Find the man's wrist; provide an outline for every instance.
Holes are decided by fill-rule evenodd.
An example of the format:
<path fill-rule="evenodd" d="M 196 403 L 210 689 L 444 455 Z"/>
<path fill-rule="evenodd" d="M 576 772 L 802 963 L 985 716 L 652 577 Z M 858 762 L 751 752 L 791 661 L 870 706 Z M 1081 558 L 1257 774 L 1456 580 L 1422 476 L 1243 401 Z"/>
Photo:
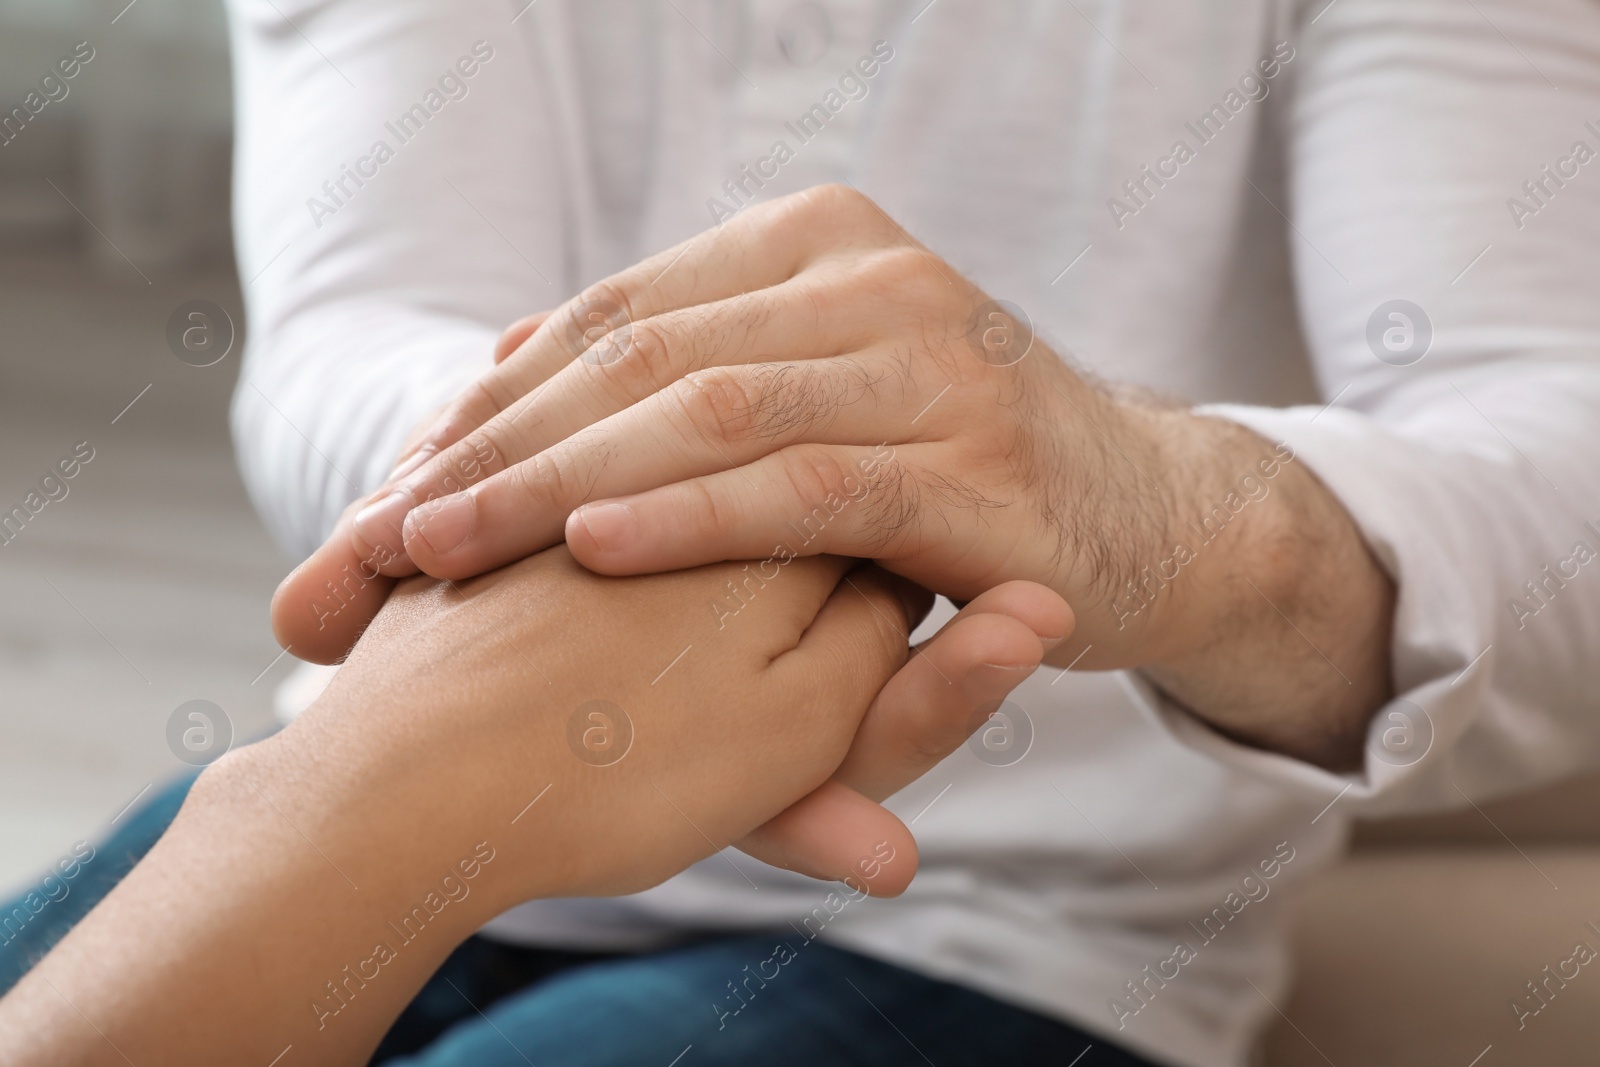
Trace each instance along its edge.
<path fill-rule="evenodd" d="M 1244 741 L 1329 766 L 1348 766 L 1358 758 L 1366 721 L 1389 694 L 1388 638 L 1395 599 L 1392 587 L 1341 504 L 1283 442 L 1272 442 L 1231 421 L 1133 401 L 1120 399 L 1121 424 L 1135 441 L 1123 450 L 1152 457 L 1145 472 L 1160 488 L 1149 496 L 1161 504 L 1141 510 L 1146 524 L 1128 532 L 1145 556 L 1107 605 L 1126 643 L 1117 650 L 1123 665 L 1141 670 L 1176 701 L 1222 732 Z"/>
<path fill-rule="evenodd" d="M 1301 510 L 1296 497 L 1296 477 L 1287 474 L 1295 453 L 1286 445 L 1275 445 L 1235 424 L 1183 410 L 1162 410 L 1149 417 L 1168 503 L 1159 517 L 1158 551 L 1139 570 L 1127 595 L 1148 605 L 1150 618 L 1137 666 L 1154 667 L 1189 660 L 1217 642 L 1219 628 L 1253 614 L 1254 601 L 1286 594 L 1302 574 L 1301 562 L 1289 547 L 1291 528 Z"/>
<path fill-rule="evenodd" d="M 1205 492 L 1194 482 L 1209 473 L 1199 468 L 1214 432 L 1183 410 L 1162 406 L 1155 398 L 1130 390 L 1078 382 L 1079 393 L 1070 400 L 1069 423 L 1089 428 L 1073 460 L 1076 487 L 1070 509 L 1072 547 L 1048 582 L 1074 607 L 1077 619 L 1074 639 L 1053 650 L 1049 662 L 1061 667 L 1081 655 L 1088 669 L 1130 669 L 1184 655 L 1196 640 L 1194 596 L 1179 598 L 1176 593 L 1201 583 L 1200 559 L 1183 541 L 1182 526 Z"/>

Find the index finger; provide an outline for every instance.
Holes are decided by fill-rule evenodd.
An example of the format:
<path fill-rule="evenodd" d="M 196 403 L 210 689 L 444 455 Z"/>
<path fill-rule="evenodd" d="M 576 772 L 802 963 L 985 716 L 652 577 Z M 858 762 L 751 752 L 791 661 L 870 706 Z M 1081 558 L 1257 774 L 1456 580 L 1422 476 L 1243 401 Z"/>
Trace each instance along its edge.
<path fill-rule="evenodd" d="M 381 573 L 382 568 L 393 556 L 381 545 L 362 555 L 351 525 L 354 513 L 365 501 L 358 501 L 346 509 L 330 537 L 280 583 L 272 599 L 271 614 L 273 632 L 280 645 L 302 659 L 322 664 L 340 663 L 384 603 L 396 580 Z"/>
<path fill-rule="evenodd" d="M 749 207 L 732 218 L 590 286 L 555 311 L 544 327 L 533 332 L 511 355 L 469 387 L 425 436 L 424 447 L 440 452 L 515 403 L 578 357 L 607 363 L 628 348 L 631 324 L 655 315 L 728 298 L 781 283 L 795 276 L 823 250 L 880 239 L 883 216 L 876 206 L 848 186 L 825 186 Z"/>

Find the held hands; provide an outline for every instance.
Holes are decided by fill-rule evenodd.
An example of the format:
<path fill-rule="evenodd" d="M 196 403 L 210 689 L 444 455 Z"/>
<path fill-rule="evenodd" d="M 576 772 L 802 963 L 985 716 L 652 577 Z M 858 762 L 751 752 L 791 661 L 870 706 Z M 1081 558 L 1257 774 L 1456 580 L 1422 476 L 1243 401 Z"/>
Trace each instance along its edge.
<path fill-rule="evenodd" d="M 873 203 L 847 187 L 824 187 L 763 205 L 596 285 L 555 312 L 524 319 L 503 338 L 499 362 L 413 444 L 385 488 L 345 516 L 328 542 L 281 586 L 273 614 L 279 639 L 304 658 L 333 660 L 349 647 L 379 605 L 391 578 L 421 571 L 443 578 L 467 578 L 566 539 L 575 558 L 599 574 L 642 574 L 731 559 L 766 560 L 829 553 L 870 558 L 926 587 L 965 600 L 1014 578 L 1044 584 L 1078 605 L 1106 601 L 1110 530 L 1123 538 L 1160 505 L 1160 492 L 1117 464 L 1158 472 L 1147 427 L 1066 368 L 1010 308 L 996 303 L 911 239 Z M 1114 661 L 1119 639 L 1111 614 L 1079 610 L 1086 620 L 1071 645 L 1097 644 L 1090 666 Z"/>
<path fill-rule="evenodd" d="M 1366 721 L 1391 693 L 1388 636 L 1396 590 L 1343 505 L 1290 450 L 1235 423 L 1089 383 L 1033 337 L 1021 309 L 992 300 L 904 233 L 880 208 L 848 187 L 829 186 L 750 208 L 717 228 L 601 282 L 554 312 L 524 320 L 505 337 L 501 360 L 415 441 L 383 489 L 352 509 L 318 551 L 281 585 L 273 608 L 276 634 L 301 657 L 333 661 L 351 646 L 397 577 L 421 571 L 449 580 L 470 576 L 565 539 L 574 557 L 597 574 L 646 574 L 718 560 L 756 560 L 754 570 L 821 553 L 868 558 L 930 590 L 962 601 L 1012 580 L 1044 587 L 1073 605 L 1078 622 L 1049 662 L 1089 670 L 1137 668 L 1187 710 L 1235 739 L 1332 767 L 1358 758 Z"/>
<path fill-rule="evenodd" d="M 852 878 L 880 896 L 900 891 L 916 869 L 915 845 L 900 822 L 867 800 L 892 794 L 959 745 L 982 717 L 1044 654 L 1039 631 L 1059 638 L 1071 622 L 1065 611 L 1008 586 L 982 596 L 909 662 L 904 634 L 926 606 L 926 595 L 899 578 L 831 556 L 797 560 L 757 591 L 737 617 L 719 620 L 709 607 L 741 569 L 727 564 L 627 580 L 592 575 L 559 546 L 460 585 L 412 580 L 397 590 L 319 703 L 284 733 L 251 749 L 254 768 L 293 768 L 296 793 L 336 790 L 303 814 L 337 841 L 341 826 L 363 828 L 349 846 L 381 866 L 387 856 L 408 855 L 419 833 L 446 853 L 487 837 L 516 872 L 491 899 L 498 909 L 532 896 L 614 894 L 645 889 L 729 843 L 820 877 Z M 885 841 L 897 859 L 869 872 L 860 864 L 881 853 Z M 597 747 L 584 732 L 602 721 L 607 735 Z M 1035 630 L 999 610 L 1034 619 Z"/>
<path fill-rule="evenodd" d="M 895 350 L 895 332 L 918 328 L 917 316 L 938 313 L 949 330 L 960 328 L 941 288 L 959 284 L 925 252 L 911 249 L 875 207 L 855 195 L 823 192 L 814 197 L 830 212 L 846 207 L 876 240 L 856 248 L 847 225 L 834 226 L 840 250 L 809 246 L 810 200 L 775 205 L 740 232 L 704 236 L 661 264 L 647 263 L 600 288 L 632 306 L 631 318 L 590 299 L 513 324 L 498 346 L 496 367 L 415 441 L 397 469 L 398 487 L 349 508 L 327 544 L 283 583 L 273 603 L 279 638 L 303 658 L 331 661 L 342 656 L 386 598 L 396 576 L 415 572 L 407 546 L 437 575 L 426 533 L 440 504 L 411 516 L 393 506 L 472 487 L 455 501 L 482 499 L 492 523 L 463 541 L 472 565 L 445 568 L 451 580 L 471 576 L 560 541 L 565 531 L 572 554 L 600 573 L 652 573 L 715 560 L 755 558 L 731 580 L 743 591 L 822 551 L 885 555 L 905 574 L 938 577 L 940 587 L 974 601 L 884 688 L 833 780 L 739 842 L 753 856 L 819 877 L 839 878 L 878 840 L 893 839 L 910 855 L 874 892 L 899 893 L 916 869 L 910 834 L 877 805 L 958 745 L 1049 650 L 1070 636 L 1072 617 L 1059 595 L 1038 584 L 1008 579 L 1030 518 L 1027 508 L 1001 508 L 1010 525 L 949 494 L 954 482 L 946 475 L 930 498 L 925 470 L 910 479 L 898 452 L 911 452 L 949 472 L 942 454 L 987 464 L 982 477 L 1005 483 L 1011 451 L 1037 452 L 1038 445 L 967 440 L 972 391 L 1003 401 L 1020 383 L 1000 376 L 1018 372 L 1009 319 L 988 322 L 917 360 Z M 573 463 L 616 472 L 611 489 L 661 488 L 659 554 L 624 567 L 597 554 L 582 515 L 567 517 L 592 492 L 574 495 Z M 769 311 L 731 295 L 741 283 L 709 241 L 754 241 L 773 231 L 791 244 L 783 263 L 759 261 Z M 730 449 L 753 461 L 717 489 L 727 526 L 680 514 L 671 493 L 700 498 L 696 483 L 670 483 L 731 465 Z M 733 399 L 732 389 L 758 407 L 723 425 L 675 424 L 695 412 L 687 397 Z M 785 465 L 804 455 L 833 462 L 838 482 L 796 480 Z M 746 623 L 741 600 L 724 592 L 702 607 L 719 627 Z M 933 307 L 878 306 L 908 284 Z M 841 315 L 818 315 L 813 303 L 832 285 Z M 949 507 L 959 523 L 920 510 L 927 502 Z M 794 361 L 773 364 L 770 345 L 788 345 Z M 965 380 L 933 389 L 932 379 L 946 372 Z M 959 415 L 947 421 L 921 393 Z M 737 337 L 729 331 L 741 315 L 753 317 Z M 961 281 L 959 301 L 982 297 Z M 729 343 L 713 352 L 704 343 L 720 336 Z M 927 441 L 918 436 L 923 423 L 938 428 Z M 843 353 L 804 361 L 806 353 Z"/>

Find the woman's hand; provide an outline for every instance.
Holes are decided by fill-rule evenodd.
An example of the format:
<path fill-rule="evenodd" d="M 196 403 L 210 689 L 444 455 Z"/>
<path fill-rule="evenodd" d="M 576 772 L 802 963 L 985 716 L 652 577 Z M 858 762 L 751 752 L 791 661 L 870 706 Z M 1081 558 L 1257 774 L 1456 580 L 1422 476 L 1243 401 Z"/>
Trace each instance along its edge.
<path fill-rule="evenodd" d="M 0 1003 L 0 1058 L 9 1064 L 270 1062 L 292 1046 L 295 1063 L 362 1063 L 404 1004 L 453 947 L 489 918 L 527 898 L 627 893 L 655 884 L 802 803 L 867 810 L 851 786 L 875 794 L 890 793 L 962 741 L 980 706 L 1012 684 L 934 642 L 916 658 L 932 671 L 908 673 L 905 634 L 927 600 L 911 583 L 832 557 L 796 560 L 756 587 L 732 617 L 712 608 L 744 570 L 730 564 L 629 580 L 592 575 L 558 547 L 460 585 L 412 579 L 391 597 L 326 693 L 284 732 L 227 756 L 203 774 L 171 830 L 123 883 Z M 873 893 L 904 883 L 916 862 L 905 828 L 888 822 L 844 842 L 836 874 Z M 986 627 L 996 649 L 1043 651 L 1035 633 L 975 603 L 949 631 Z M 1014 610 L 1015 589 L 992 592 L 988 608 Z M 852 758 L 852 739 L 874 735 L 870 756 Z M 951 699 L 933 679 L 948 672 Z"/>
<path fill-rule="evenodd" d="M 744 837 L 832 779 L 819 804 L 836 806 L 844 790 L 858 834 L 835 834 L 830 857 L 798 859 L 809 872 L 840 879 L 887 834 L 904 861 L 872 893 L 898 893 L 916 870 L 915 845 L 899 821 L 858 794 L 881 798 L 906 785 L 967 738 L 988 710 L 1039 663 L 1045 645 L 1032 626 L 1062 635 L 1071 621 L 1042 591 L 1020 584 L 993 591 L 974 603 L 911 661 L 905 635 L 927 607 L 928 596 L 909 582 L 837 557 L 797 559 L 766 580 L 750 580 L 744 568 L 726 564 L 625 580 L 592 575 L 559 546 L 480 578 L 456 584 L 415 581 L 402 585 L 337 676 L 305 730 L 321 735 L 301 745 L 315 752 L 343 752 L 363 769 L 350 804 L 389 806 L 400 795 L 451 791 L 470 822 L 525 803 L 549 784 L 549 794 L 517 824 L 543 824 L 541 850 L 567 857 L 558 883 L 544 862 L 535 889 L 569 896 L 631 892 L 659 881 L 697 859 Z M 745 597 L 736 615 L 721 610 L 732 587 Z M 784 837 L 768 832 L 752 841 L 784 850 Z M 866 753 L 851 751 L 858 735 L 871 742 Z"/>
<path fill-rule="evenodd" d="M 340 524 L 330 541 L 284 584 L 274 616 L 280 638 L 300 652 L 348 646 L 376 600 L 341 608 L 326 590 L 342 571 L 465 578 L 565 539 L 580 562 L 602 574 L 650 573 L 714 561 L 831 553 L 869 558 L 938 592 L 964 600 L 1012 578 L 1041 582 L 1075 603 L 1103 601 L 1123 555 L 1139 561 L 1138 535 L 1161 510 L 1160 491 L 1133 470 L 1161 471 L 1144 426 L 1066 368 L 1011 306 L 998 304 L 909 237 L 873 203 L 847 187 L 829 186 L 752 208 L 727 223 L 594 286 L 550 316 L 524 320 L 501 347 L 510 353 L 461 397 L 403 458 L 393 482 Z M 1115 645 L 1119 634 L 1105 632 L 1078 636 Z"/>
<path fill-rule="evenodd" d="M 698 756 L 720 761 L 724 744 L 746 737 L 745 767 L 768 789 L 797 801 L 777 818 L 750 821 L 760 806 L 694 816 L 693 847 L 735 843 L 757 858 L 816 877 L 836 880 L 859 874 L 858 864 L 885 840 L 901 859 L 864 888 L 884 897 L 901 893 L 918 868 L 911 832 L 877 803 L 911 782 L 960 745 L 1071 629 L 1072 614 L 1054 593 L 1029 583 L 1009 583 L 979 596 L 910 657 L 904 639 L 927 606 L 927 595 L 910 583 L 836 557 L 796 559 L 767 578 L 728 564 L 641 578 L 617 579 L 589 574 L 560 546 L 471 582 L 403 584 L 330 686 L 329 702 L 379 710 L 392 700 L 412 708 L 435 681 L 448 689 L 420 705 L 450 720 L 449 735 L 481 747 L 483 737 L 501 736 L 500 753 L 534 752 L 585 786 L 629 780 L 658 758 L 663 768 L 646 773 L 652 787 L 690 795 L 687 806 L 715 801 L 702 776 L 727 780 L 727 769 L 701 765 Z M 635 856 L 626 870 L 640 882 L 609 888 L 588 883 L 569 887 L 575 895 L 631 891 L 660 879 L 660 868 Z M 639 746 L 652 734 L 654 748 L 632 748 L 597 780 L 582 760 L 601 761 L 614 737 Z M 532 719 L 508 709 L 551 702 L 572 712 L 559 722 Z M 845 647 L 867 638 L 876 672 L 865 682 L 856 665 L 864 649 Z M 376 758 L 379 765 L 409 764 L 435 743 Z M 791 784 L 795 772 L 817 776 L 804 790 Z M 821 763 L 810 763 L 801 753 L 823 743 Z M 562 674 L 545 666 L 550 656 L 561 656 Z M 528 732 L 542 725 L 544 737 L 530 741 Z M 698 720 L 686 708 L 713 709 Z M 894 587 L 905 603 L 886 599 Z M 645 834 L 658 845 L 671 837 Z"/>

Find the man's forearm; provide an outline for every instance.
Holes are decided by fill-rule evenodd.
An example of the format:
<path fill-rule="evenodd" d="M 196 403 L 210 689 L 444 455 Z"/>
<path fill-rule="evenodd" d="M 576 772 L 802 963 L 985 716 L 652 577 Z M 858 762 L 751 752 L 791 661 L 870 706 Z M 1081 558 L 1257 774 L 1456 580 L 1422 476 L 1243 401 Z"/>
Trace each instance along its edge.
<path fill-rule="evenodd" d="M 1278 446 L 1231 422 L 1119 399 L 1114 408 L 1138 430 L 1123 439 L 1150 442 L 1143 455 L 1125 457 L 1150 473 L 1138 486 L 1145 505 L 1130 511 L 1129 554 L 1103 609 L 1113 615 L 1112 628 L 1130 635 L 1136 666 L 1175 700 L 1212 726 L 1238 740 L 1336 769 L 1358 763 L 1367 721 L 1391 693 L 1389 649 L 1395 590 L 1342 505 L 1286 446 Z M 1058 650 L 1057 662 L 1076 653 L 1071 647 Z"/>

